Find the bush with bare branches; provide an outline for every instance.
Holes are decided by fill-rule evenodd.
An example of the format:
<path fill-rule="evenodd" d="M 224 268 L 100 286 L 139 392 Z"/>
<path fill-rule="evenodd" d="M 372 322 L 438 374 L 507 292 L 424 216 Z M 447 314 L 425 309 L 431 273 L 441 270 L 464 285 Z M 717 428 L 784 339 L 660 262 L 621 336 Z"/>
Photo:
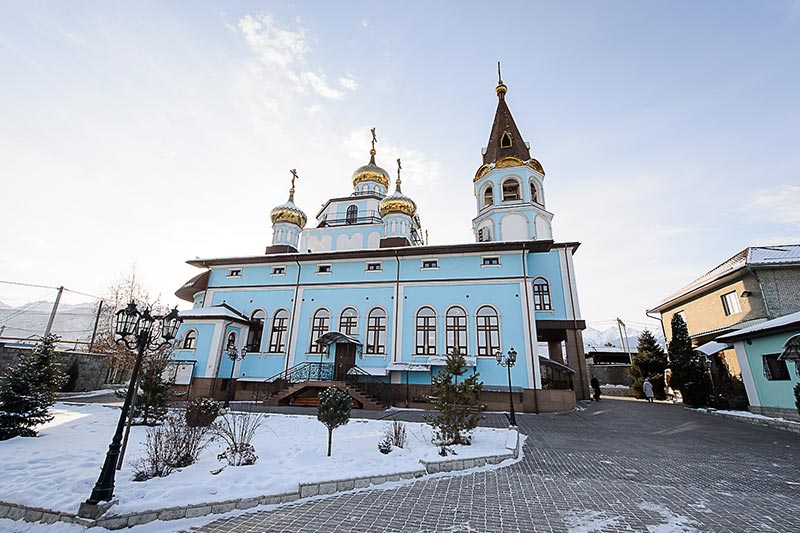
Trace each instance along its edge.
<path fill-rule="evenodd" d="M 133 481 L 143 481 L 156 477 L 164 477 L 170 474 L 175 470 L 196 463 L 200 454 L 213 440 L 214 435 L 209 426 L 189 426 L 186 422 L 185 414 L 181 411 L 173 411 L 167 415 L 163 425 L 148 428 L 146 436 L 145 455 L 133 463 L 134 474 Z"/>
<path fill-rule="evenodd" d="M 226 460 L 229 466 L 242 466 L 254 464 L 258 459 L 254 447 L 251 443 L 258 429 L 267 417 L 263 413 L 245 411 L 243 412 L 228 412 L 219 417 L 212 426 L 215 435 L 224 441 L 227 447 L 218 457 L 219 461 Z"/>
<path fill-rule="evenodd" d="M 400 448 L 404 448 L 407 441 L 407 436 L 405 424 L 402 422 L 397 420 L 393 420 L 390 426 L 387 427 L 384 431 L 385 438 L 389 440 L 393 446 Z"/>

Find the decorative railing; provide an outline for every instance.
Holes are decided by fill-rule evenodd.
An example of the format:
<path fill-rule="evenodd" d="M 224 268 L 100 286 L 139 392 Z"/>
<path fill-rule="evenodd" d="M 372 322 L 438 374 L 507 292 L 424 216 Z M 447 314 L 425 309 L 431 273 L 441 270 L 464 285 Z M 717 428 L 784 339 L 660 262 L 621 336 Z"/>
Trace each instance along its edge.
<path fill-rule="evenodd" d="M 332 381 L 334 376 L 334 363 L 313 362 L 307 361 L 294 366 L 258 384 L 257 391 L 258 399 L 264 400 L 293 384 L 308 381 Z"/>
<path fill-rule="evenodd" d="M 366 211 L 360 211 L 354 215 L 341 217 L 333 216 L 325 216 L 320 222 L 318 227 L 328 227 L 349 225 L 383 223 L 379 211 L 368 210 Z"/>
<path fill-rule="evenodd" d="M 376 399 L 381 404 L 386 407 L 391 407 L 393 398 L 391 384 L 381 380 L 362 369 L 360 367 L 354 366 L 346 372 L 345 381 L 348 385 L 357 389 L 366 395 Z"/>

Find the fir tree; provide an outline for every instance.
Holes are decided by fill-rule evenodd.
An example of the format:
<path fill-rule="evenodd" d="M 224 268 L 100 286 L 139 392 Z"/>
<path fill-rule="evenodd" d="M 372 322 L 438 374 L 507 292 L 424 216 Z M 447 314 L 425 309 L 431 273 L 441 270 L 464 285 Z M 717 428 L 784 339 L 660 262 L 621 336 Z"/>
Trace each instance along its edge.
<path fill-rule="evenodd" d="M 31 352 L 22 352 L 16 364 L 8 368 L 0 378 L 0 441 L 19 436 L 33 437 L 37 435 L 33 427 L 52 420 L 54 416 L 49 413 L 49 408 L 55 403 L 57 391 L 63 386 L 67 379 L 56 359 L 55 344 L 57 337 L 48 334 Z"/>
<path fill-rule="evenodd" d="M 671 322 L 671 338 L 668 344 L 669 363 L 671 372 L 670 383 L 671 388 L 683 391 L 684 385 L 687 381 L 691 381 L 693 352 L 687 326 L 681 315 L 677 313 L 673 315 Z"/>
<path fill-rule="evenodd" d="M 443 447 L 459 444 L 469 445 L 471 441 L 471 431 L 475 429 L 481 417 L 478 401 L 478 395 L 482 389 L 483 384 L 479 379 L 479 373 L 474 373 L 468 377 L 461 379 L 468 371 L 464 357 L 456 347 L 452 353 L 447 355 L 445 366 L 433 379 L 433 393 L 432 402 L 439 414 L 426 416 L 426 421 L 435 428 L 433 440 L 434 444 Z"/>
<path fill-rule="evenodd" d="M 707 406 L 711 391 L 711 386 L 704 362 L 695 353 L 692 347 L 687 326 L 681 315 L 676 313 L 672 318 L 671 323 L 672 337 L 668 345 L 670 370 L 671 369 L 670 387 L 680 391 L 685 403 L 693 407 Z"/>
<path fill-rule="evenodd" d="M 172 381 L 164 379 L 163 374 L 169 364 L 170 356 L 170 350 L 145 355 L 138 381 L 138 388 L 141 392 L 137 394 L 133 417 L 139 423 L 146 425 L 154 425 L 160 422 L 166 414 L 169 402 L 175 397 L 172 388 Z"/>
<path fill-rule="evenodd" d="M 351 413 L 352 401 L 348 393 L 332 386 L 322 390 L 319 394 L 319 401 L 317 418 L 321 422 L 328 428 L 328 445 L 327 456 L 331 456 L 332 436 L 334 429 L 348 423 Z"/>
<path fill-rule="evenodd" d="M 665 387 L 664 374 L 668 364 L 667 357 L 663 349 L 657 342 L 654 336 L 649 330 L 644 330 L 638 339 L 637 354 L 632 356 L 632 362 L 629 372 L 633 382 L 632 386 L 637 398 L 643 399 L 645 397 L 642 386 L 645 379 L 650 379 L 654 394 L 657 399 L 665 399 Z"/>

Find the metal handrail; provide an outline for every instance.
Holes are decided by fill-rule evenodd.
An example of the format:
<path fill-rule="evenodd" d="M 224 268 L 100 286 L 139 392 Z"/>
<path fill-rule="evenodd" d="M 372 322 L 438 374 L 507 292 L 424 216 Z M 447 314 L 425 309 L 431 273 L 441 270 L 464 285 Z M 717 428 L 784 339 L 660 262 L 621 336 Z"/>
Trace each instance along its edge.
<path fill-rule="evenodd" d="M 296 365 L 259 383 L 257 387 L 257 395 L 258 399 L 266 399 L 279 392 L 292 384 L 308 381 L 332 381 L 334 376 L 334 363 L 327 363 L 306 361 Z"/>
<path fill-rule="evenodd" d="M 374 398 L 385 407 L 391 407 L 393 398 L 391 385 L 373 376 L 358 366 L 354 366 L 346 372 L 345 381 L 348 385 L 357 389 L 366 395 Z"/>

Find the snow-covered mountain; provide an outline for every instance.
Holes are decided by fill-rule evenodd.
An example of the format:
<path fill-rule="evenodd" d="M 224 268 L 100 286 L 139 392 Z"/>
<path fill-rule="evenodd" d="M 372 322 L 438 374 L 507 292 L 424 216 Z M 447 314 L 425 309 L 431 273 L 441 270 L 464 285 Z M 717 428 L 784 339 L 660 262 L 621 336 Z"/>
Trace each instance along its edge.
<path fill-rule="evenodd" d="M 44 332 L 52 310 L 53 302 L 38 301 L 15 307 L 0 302 L 0 330 L 3 337 L 12 337 L 25 338 L 37 336 L 41 336 Z M 87 340 L 91 335 L 97 311 L 97 304 L 93 302 L 74 304 L 62 303 L 59 306 L 53 326 L 52 332 L 66 340 Z"/>
<path fill-rule="evenodd" d="M 618 327 L 612 326 L 602 330 L 588 327 L 583 331 L 584 351 L 598 350 L 610 343 L 615 348 L 622 348 L 622 344 Z M 638 338 L 643 330 L 627 326 L 627 337 L 626 341 L 631 351 L 635 351 L 638 344 Z M 659 328 L 653 328 L 649 330 L 663 347 L 665 342 L 662 332 Z"/>

